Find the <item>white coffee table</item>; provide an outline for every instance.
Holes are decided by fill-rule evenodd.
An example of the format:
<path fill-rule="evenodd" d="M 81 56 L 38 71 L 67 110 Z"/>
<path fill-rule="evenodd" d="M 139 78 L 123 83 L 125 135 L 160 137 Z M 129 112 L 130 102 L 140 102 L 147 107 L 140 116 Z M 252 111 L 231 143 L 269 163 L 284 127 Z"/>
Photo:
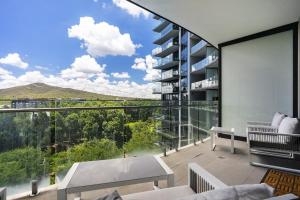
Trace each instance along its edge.
<path fill-rule="evenodd" d="M 234 134 L 235 130 L 234 128 L 230 128 L 229 130 L 229 128 L 219 127 L 212 127 L 209 132 L 210 132 L 211 142 L 211 149 L 213 152 L 216 146 L 215 141 L 215 140 L 217 136 L 218 133 L 223 133 L 221 134 L 229 135 L 231 139 L 231 153 L 234 153 L 235 149 L 234 148 Z"/>

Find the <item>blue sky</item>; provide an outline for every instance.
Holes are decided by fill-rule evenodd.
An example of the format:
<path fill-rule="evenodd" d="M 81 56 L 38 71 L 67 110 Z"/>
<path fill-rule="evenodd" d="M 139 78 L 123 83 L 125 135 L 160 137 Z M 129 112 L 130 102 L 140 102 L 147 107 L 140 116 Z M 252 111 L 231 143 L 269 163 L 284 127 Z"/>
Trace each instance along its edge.
<path fill-rule="evenodd" d="M 123 0 L 28 0 L 24 1 L 16 0 L 0 0 L 0 24 L 1 28 L 0 41 L 0 88 L 4 88 L 29 84 L 35 82 L 42 82 L 53 85 L 85 90 L 100 93 L 125 96 L 152 97 L 151 90 L 153 86 L 151 79 L 158 76 L 158 72 L 152 69 L 155 59 L 151 57 L 151 52 L 155 47 L 152 43 L 155 37 L 152 30 L 156 23 L 151 14 Z"/>

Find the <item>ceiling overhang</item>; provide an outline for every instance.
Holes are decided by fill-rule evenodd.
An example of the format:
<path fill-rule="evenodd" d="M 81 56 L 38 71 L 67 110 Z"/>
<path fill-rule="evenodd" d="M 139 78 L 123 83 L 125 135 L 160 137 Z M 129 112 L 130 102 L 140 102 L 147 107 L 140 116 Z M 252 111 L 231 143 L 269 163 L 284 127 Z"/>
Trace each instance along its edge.
<path fill-rule="evenodd" d="M 181 26 L 203 38 L 216 47 L 221 43 L 277 27 L 299 21 L 300 13 L 300 0 L 128 0 L 131 2 L 136 4 Z"/>

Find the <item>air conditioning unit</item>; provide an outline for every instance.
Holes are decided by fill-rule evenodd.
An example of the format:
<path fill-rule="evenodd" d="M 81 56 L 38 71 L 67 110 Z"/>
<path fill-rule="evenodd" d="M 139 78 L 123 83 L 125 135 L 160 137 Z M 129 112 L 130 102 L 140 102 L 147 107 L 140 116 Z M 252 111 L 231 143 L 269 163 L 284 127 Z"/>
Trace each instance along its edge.
<path fill-rule="evenodd" d="M 0 188 L 0 200 L 6 200 L 6 188 Z"/>

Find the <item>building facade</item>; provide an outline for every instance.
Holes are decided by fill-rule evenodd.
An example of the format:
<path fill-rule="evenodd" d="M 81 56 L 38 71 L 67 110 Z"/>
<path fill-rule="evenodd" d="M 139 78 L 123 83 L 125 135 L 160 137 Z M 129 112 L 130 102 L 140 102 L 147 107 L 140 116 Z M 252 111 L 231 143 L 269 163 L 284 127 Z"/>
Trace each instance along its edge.
<path fill-rule="evenodd" d="M 153 68 L 161 71 L 161 78 L 153 81 L 157 83 L 152 93 L 161 94 L 161 101 L 167 103 L 179 104 L 181 108 L 166 111 L 161 120 L 161 126 L 158 130 L 161 135 L 168 146 L 175 147 L 185 145 L 200 137 L 199 134 L 205 134 L 210 127 L 217 124 L 218 80 L 218 50 L 201 38 L 179 26 L 168 21 L 158 16 L 153 16 L 158 22 L 157 26 L 152 30 L 157 34 L 157 39 L 153 42 L 158 46 L 152 51 L 152 55 L 157 59 L 157 65 Z M 185 108 L 184 104 L 190 105 Z"/>

